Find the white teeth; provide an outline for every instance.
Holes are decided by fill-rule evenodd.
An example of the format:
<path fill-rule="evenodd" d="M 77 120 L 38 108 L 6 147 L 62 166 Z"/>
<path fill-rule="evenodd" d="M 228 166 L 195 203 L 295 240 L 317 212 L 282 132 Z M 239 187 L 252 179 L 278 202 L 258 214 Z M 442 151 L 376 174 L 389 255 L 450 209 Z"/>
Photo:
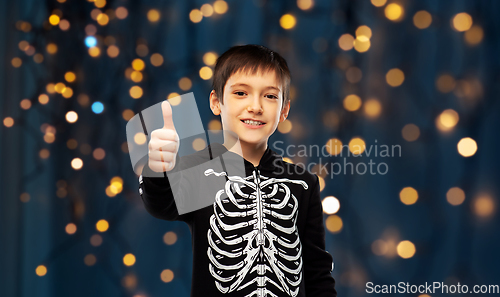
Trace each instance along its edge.
<path fill-rule="evenodd" d="M 257 125 L 262 125 L 262 124 L 261 122 L 249 120 L 248 120 L 243 121 L 247 124 L 254 125 L 259 126 Z"/>

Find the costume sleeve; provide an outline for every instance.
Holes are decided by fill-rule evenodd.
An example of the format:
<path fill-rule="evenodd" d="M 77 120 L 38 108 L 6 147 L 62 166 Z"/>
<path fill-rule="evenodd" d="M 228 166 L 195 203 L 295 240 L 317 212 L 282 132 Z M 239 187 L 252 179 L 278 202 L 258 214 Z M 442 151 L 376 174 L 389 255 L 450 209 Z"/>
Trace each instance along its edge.
<path fill-rule="evenodd" d="M 305 231 L 305 239 L 303 242 L 303 250 L 306 296 L 329 297 L 336 297 L 337 293 L 335 287 L 335 281 L 331 274 L 333 267 L 333 258 L 325 249 L 325 234 L 323 222 L 323 213 L 320 195 L 319 179 L 315 174 L 316 180 L 310 198 Z"/>
<path fill-rule="evenodd" d="M 143 201 L 145 208 L 150 214 L 156 218 L 171 221 L 188 221 L 191 217 L 190 213 L 179 215 L 172 191 L 172 185 L 175 185 L 180 182 L 179 178 L 175 180 L 169 179 L 166 174 L 164 177 L 150 177 L 153 175 L 147 172 L 152 172 L 147 161 L 139 178 L 139 183 L 140 187 L 139 192 Z M 178 165 L 179 158 L 177 162 Z"/>

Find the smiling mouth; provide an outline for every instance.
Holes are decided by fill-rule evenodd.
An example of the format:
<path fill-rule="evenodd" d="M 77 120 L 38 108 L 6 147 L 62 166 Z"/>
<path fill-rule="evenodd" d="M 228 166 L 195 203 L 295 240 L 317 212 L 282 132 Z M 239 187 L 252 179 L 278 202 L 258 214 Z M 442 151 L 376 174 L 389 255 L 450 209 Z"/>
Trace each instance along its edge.
<path fill-rule="evenodd" d="M 261 126 L 266 124 L 264 123 L 259 121 L 247 120 L 242 120 L 240 121 L 248 125 L 257 126 Z"/>

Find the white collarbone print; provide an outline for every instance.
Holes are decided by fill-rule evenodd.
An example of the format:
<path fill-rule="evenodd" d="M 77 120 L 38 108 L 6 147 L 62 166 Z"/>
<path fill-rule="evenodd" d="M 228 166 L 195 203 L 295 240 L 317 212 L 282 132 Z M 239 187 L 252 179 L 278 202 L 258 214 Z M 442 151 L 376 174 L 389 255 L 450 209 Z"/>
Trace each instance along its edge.
<path fill-rule="evenodd" d="M 225 188 L 218 191 L 213 205 L 214 213 L 210 219 L 210 228 L 207 233 L 208 243 L 209 270 L 219 291 L 225 294 L 252 286 L 257 288 L 247 297 L 254 296 L 262 297 L 269 296 L 278 296 L 280 291 L 290 296 L 297 296 L 302 278 L 302 247 L 296 226 L 296 222 L 298 214 L 298 201 L 287 185 L 291 183 L 302 185 L 304 189 L 308 188 L 307 182 L 300 180 L 292 180 L 284 178 L 270 178 L 260 175 L 259 170 L 254 170 L 252 175 L 245 178 L 238 176 L 227 176 L 226 172 L 218 173 L 211 169 L 205 171 L 205 176 L 213 174 L 217 176 L 226 175 L 228 180 L 225 184 Z"/>

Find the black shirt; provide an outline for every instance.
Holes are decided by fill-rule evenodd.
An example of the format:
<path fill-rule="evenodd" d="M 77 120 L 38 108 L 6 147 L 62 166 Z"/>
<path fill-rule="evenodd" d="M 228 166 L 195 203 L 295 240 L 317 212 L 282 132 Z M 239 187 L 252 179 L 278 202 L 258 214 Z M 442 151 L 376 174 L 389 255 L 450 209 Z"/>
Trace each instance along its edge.
<path fill-rule="evenodd" d="M 193 255 L 193 270 L 191 290 L 191 297 L 208 296 L 322 296 L 337 297 L 334 278 L 330 275 L 333 268 L 332 256 L 325 250 L 325 235 L 318 177 L 295 165 L 283 161 L 282 157 L 268 147 L 257 166 L 244 159 L 245 176 L 235 176 L 228 172 L 219 172 L 210 168 L 200 171 L 199 179 L 222 179 L 225 186 L 214 194 L 199 187 L 201 180 L 187 181 L 165 177 L 146 177 L 151 170 L 146 164 L 139 179 L 141 196 L 147 211 L 156 218 L 172 221 L 177 220 L 187 222 L 192 233 Z M 213 197 L 213 201 L 210 205 L 188 213 L 179 214 L 172 190 L 171 184 L 187 183 L 179 188 L 186 192 Z M 232 158 L 241 156 L 227 150 L 223 145 L 214 143 L 210 145 L 198 154 L 177 158 L 176 168 L 189 167 L 189 163 L 203 164 L 205 158 L 210 154 L 210 159 L 223 156 L 226 163 Z"/>

